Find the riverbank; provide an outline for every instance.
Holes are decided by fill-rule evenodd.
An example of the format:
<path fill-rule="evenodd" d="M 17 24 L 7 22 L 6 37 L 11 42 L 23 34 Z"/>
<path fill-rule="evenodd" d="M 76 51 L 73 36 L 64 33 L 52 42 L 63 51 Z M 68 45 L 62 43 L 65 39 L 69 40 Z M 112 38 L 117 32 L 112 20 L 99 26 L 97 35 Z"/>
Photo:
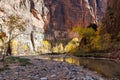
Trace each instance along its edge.
<path fill-rule="evenodd" d="M 95 72 L 89 70 L 81 66 L 73 65 L 65 62 L 61 62 L 50 60 L 45 60 L 34 57 L 24 57 L 30 59 L 31 64 L 25 66 L 21 66 L 17 64 L 8 65 L 10 69 L 8 70 L 7 70 L 0 72 L 0 80 L 106 80 L 103 77 Z"/>
<path fill-rule="evenodd" d="M 110 60 L 114 61 L 118 63 L 120 63 L 120 56 L 118 55 L 114 55 L 110 53 L 68 53 L 64 54 L 56 53 L 48 53 L 46 54 L 41 54 L 44 55 L 48 55 L 54 57 L 56 56 L 59 57 L 57 56 L 61 57 L 61 55 L 64 56 L 72 56 L 84 58 L 88 58 L 97 59 L 106 60 Z"/>
<path fill-rule="evenodd" d="M 119 76 L 120 72 L 120 69 L 119 71 L 120 65 L 120 64 L 113 60 L 114 59 L 106 58 L 102 58 L 88 57 L 80 57 L 72 56 L 68 55 L 70 56 L 66 55 L 40 55 L 42 56 L 37 56 L 37 58 L 41 58 L 42 59 L 43 58 L 44 59 L 58 61 L 66 62 L 72 64 L 80 66 L 84 66 L 83 67 L 93 71 L 95 71 L 108 79 L 114 79 L 119 80 L 120 78 L 120 74 Z"/>

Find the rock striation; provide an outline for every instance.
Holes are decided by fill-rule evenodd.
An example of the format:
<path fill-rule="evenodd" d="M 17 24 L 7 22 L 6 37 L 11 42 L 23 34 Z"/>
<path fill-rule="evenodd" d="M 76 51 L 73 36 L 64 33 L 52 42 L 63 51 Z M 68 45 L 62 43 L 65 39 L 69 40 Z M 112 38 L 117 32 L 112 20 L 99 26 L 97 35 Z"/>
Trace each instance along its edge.
<path fill-rule="evenodd" d="M 120 28 L 120 19 L 119 21 L 120 17 L 120 10 L 119 12 L 120 8 L 119 4 L 120 6 L 120 1 L 118 0 L 116 0 L 112 1 L 114 0 L 109 0 L 108 3 L 108 5 L 105 17 L 105 24 L 107 32 L 111 34 L 113 38 L 114 36 L 114 38 L 117 37 L 118 32 L 119 34 Z"/>
<path fill-rule="evenodd" d="M 21 53 L 37 52 L 41 52 L 40 46 L 41 48 L 43 38 L 50 40 L 65 40 L 71 38 L 73 38 L 74 34 L 71 31 L 71 29 L 75 26 L 87 27 L 90 23 L 95 23 L 97 24 L 103 15 L 106 9 L 107 0 L 64 0 L 0 0 L 0 26 L 1 24 L 0 30 L 6 34 L 7 38 L 6 42 L 9 42 L 10 40 L 10 46 L 11 44 L 10 50 L 12 50 L 12 53 L 16 54 Z M 13 24 L 12 23 L 13 27 L 18 24 L 20 24 L 19 26 L 24 26 L 25 30 L 23 31 L 17 28 L 11 31 L 10 29 L 12 26 L 8 25 L 5 24 L 7 23 L 6 21 L 10 22 L 9 19 L 10 15 L 11 16 L 17 20 L 17 18 L 21 20 L 16 23 L 17 24 Z M 11 36 L 12 37 L 15 36 L 14 39 L 11 40 Z M 19 23 L 22 22 L 26 24 L 23 24 L 23 25 Z M 2 41 L 0 39 L 0 41 L 2 45 Z"/>
<path fill-rule="evenodd" d="M 10 40 L 10 36 L 18 35 L 12 39 L 13 43 L 11 46 L 12 50 L 12 53 L 15 54 L 20 54 L 35 52 L 39 52 L 39 49 L 41 45 L 41 41 L 43 40 L 44 36 L 44 27 L 47 22 L 48 22 L 47 18 L 48 10 L 46 6 L 45 8 L 44 1 L 45 0 L 0 0 L 0 20 L 1 30 L 6 34 L 8 42 Z M 25 25 L 25 30 L 21 32 L 19 29 L 14 28 L 14 30 L 12 30 L 11 34 L 9 33 L 10 25 L 6 25 L 6 21 L 8 20 L 10 16 L 18 17 L 22 20 L 19 21 L 23 21 L 25 23 L 24 27 Z M 16 25 L 15 23 L 14 25 Z"/>
<path fill-rule="evenodd" d="M 94 23 L 97 24 L 102 17 L 106 10 L 107 2 L 107 0 L 45 0 L 45 5 L 48 7 L 49 11 L 48 20 L 49 18 L 49 24 L 45 29 L 45 35 L 46 39 L 52 40 L 53 39 L 64 39 L 73 37 L 73 34 L 71 33 L 71 29 L 76 26 L 87 27 L 90 23 Z"/>
<path fill-rule="evenodd" d="M 116 39 L 117 41 L 116 42 L 119 42 L 120 40 L 119 41 L 120 29 L 120 8 L 119 4 L 120 6 L 120 1 L 118 0 L 116 0 L 112 1 L 114 0 L 109 0 L 108 3 L 107 11 L 105 17 L 104 21 L 105 19 L 105 24 L 104 22 L 105 26 L 103 27 L 107 28 L 105 30 L 109 33 L 111 34 L 112 40 Z M 118 49 L 117 47 L 114 51 L 113 50 L 111 55 L 110 53 L 110 57 L 116 59 L 117 62 L 120 62 L 120 47 L 119 43 L 117 43 L 118 45 Z M 116 43 L 113 44 L 117 45 L 116 44 Z"/>

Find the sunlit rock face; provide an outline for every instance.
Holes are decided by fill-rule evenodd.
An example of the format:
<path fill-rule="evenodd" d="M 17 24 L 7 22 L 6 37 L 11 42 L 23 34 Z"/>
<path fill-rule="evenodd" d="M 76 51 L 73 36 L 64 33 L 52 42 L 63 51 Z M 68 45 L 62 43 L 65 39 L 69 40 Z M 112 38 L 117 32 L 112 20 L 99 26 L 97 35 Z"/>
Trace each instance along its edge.
<path fill-rule="evenodd" d="M 52 40 L 53 39 L 64 39 L 68 38 L 73 37 L 73 34 L 71 34 L 71 29 L 75 26 L 87 27 L 90 23 L 95 23 L 97 24 L 102 17 L 105 12 L 107 4 L 107 0 L 45 0 L 45 4 L 48 8 L 50 12 L 48 16 L 49 18 L 49 24 L 45 29 L 46 36 L 45 34 L 46 39 Z"/>
<path fill-rule="evenodd" d="M 47 18 L 48 10 L 45 6 L 43 1 L 45 0 L 0 0 L 0 24 L 3 26 L 1 27 L 3 32 L 5 32 L 8 37 L 9 40 L 10 36 L 11 35 L 7 32 L 9 31 L 8 28 L 9 26 L 6 25 L 4 21 L 5 20 L 7 20 L 9 16 L 18 16 L 20 17 L 22 21 L 24 21 L 26 25 L 25 26 L 25 31 L 22 32 L 22 35 L 19 30 L 13 30 L 12 35 L 15 34 L 20 34 L 14 38 L 13 41 L 14 43 L 15 41 L 16 46 L 14 45 L 15 44 L 11 45 L 12 50 L 16 50 L 15 51 L 11 51 L 16 54 L 20 53 L 19 54 L 27 53 L 31 52 L 30 53 L 35 51 L 40 52 L 38 51 L 40 46 L 41 46 L 41 41 L 42 41 L 44 37 L 43 32 L 44 34 L 44 28 L 45 24 L 47 24 L 48 23 Z"/>
<path fill-rule="evenodd" d="M 2 31 L 4 31 L 8 37 L 8 41 L 10 38 L 9 30 L 8 28 L 9 26 L 5 24 L 5 21 L 3 20 L 7 20 L 9 16 L 13 15 L 14 16 L 19 16 L 23 22 L 24 21 L 26 23 L 25 28 L 25 32 L 24 30 L 21 35 L 21 32 L 21 31 L 16 29 L 14 30 L 13 31 L 11 35 L 18 34 L 20 34 L 14 38 L 12 43 L 10 44 L 14 43 L 13 44 L 11 47 L 13 51 L 12 52 L 16 54 L 21 53 L 39 52 L 42 42 L 41 42 L 43 39 L 45 34 L 45 39 L 52 40 L 58 39 L 61 40 L 65 40 L 73 37 L 73 34 L 71 33 L 71 29 L 75 26 L 87 27 L 90 23 L 97 23 L 102 17 L 106 9 L 106 1 L 108 0 L 0 0 L 0 23 L 2 26 Z"/>

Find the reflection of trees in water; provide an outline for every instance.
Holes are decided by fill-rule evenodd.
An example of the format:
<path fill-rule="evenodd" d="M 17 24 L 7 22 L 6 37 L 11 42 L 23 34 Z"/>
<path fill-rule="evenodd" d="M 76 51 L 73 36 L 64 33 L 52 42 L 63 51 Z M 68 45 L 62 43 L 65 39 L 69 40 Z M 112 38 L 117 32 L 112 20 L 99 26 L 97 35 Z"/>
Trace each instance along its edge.
<path fill-rule="evenodd" d="M 65 61 L 66 62 L 77 65 L 80 65 L 80 62 L 78 58 L 68 57 L 70 58 L 66 58 Z"/>
<path fill-rule="evenodd" d="M 118 76 L 120 72 L 119 67 L 120 69 L 120 65 L 112 61 L 99 59 L 84 58 L 69 57 L 64 56 L 62 57 L 51 57 L 48 59 L 58 61 L 67 62 L 71 64 L 79 65 L 80 66 L 84 66 L 84 67 L 89 69 L 93 71 L 95 71 L 104 76 L 111 78 L 111 77 L 115 77 L 119 78 L 119 76 Z"/>
<path fill-rule="evenodd" d="M 50 57 L 50 61 L 51 60 L 59 61 L 66 62 L 65 59 L 67 58 L 63 57 Z"/>
<path fill-rule="evenodd" d="M 65 62 L 67 62 L 71 64 L 80 65 L 80 62 L 78 58 L 68 57 L 64 56 L 62 57 L 50 57 L 50 60 L 60 61 Z"/>

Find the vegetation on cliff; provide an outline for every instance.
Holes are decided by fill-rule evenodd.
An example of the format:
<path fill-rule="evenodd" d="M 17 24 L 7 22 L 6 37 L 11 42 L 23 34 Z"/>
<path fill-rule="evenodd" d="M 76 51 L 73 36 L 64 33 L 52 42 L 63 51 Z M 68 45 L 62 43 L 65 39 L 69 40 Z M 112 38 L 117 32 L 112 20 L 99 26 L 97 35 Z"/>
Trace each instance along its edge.
<path fill-rule="evenodd" d="M 106 31 L 103 26 L 104 26 L 103 23 L 99 23 L 98 25 L 99 26 L 95 28 L 94 25 L 89 24 L 91 25 L 87 28 L 82 28 L 81 26 L 73 27 L 72 32 L 74 34 L 76 35 L 74 36 L 78 36 L 70 40 L 66 43 L 64 42 L 66 41 L 60 41 L 59 43 L 55 42 L 57 43 L 53 43 L 57 45 L 51 45 L 51 52 L 56 53 L 67 53 L 79 56 L 87 56 L 102 57 L 109 57 L 107 56 L 109 55 L 104 53 L 108 53 L 113 50 L 117 48 L 118 47 L 120 42 L 119 43 L 119 39 L 120 37 L 118 33 L 117 38 L 113 38 L 115 39 L 113 41 L 112 36 L 110 33 L 106 32 Z"/>
<path fill-rule="evenodd" d="M 7 20 L 5 20 L 7 19 L 3 20 L 6 26 L 7 29 L 8 27 L 8 34 L 10 35 L 7 35 L 4 31 L 2 27 L 4 26 L 1 26 L 0 33 L 1 47 L 0 45 L 1 50 L 2 58 L 4 64 L 5 56 L 13 54 L 17 54 L 17 49 L 16 45 L 18 45 L 18 43 L 14 40 L 12 40 L 18 36 L 18 35 L 22 34 L 25 29 L 25 24 L 26 24 L 20 17 L 11 15 L 12 16 L 9 16 Z"/>

